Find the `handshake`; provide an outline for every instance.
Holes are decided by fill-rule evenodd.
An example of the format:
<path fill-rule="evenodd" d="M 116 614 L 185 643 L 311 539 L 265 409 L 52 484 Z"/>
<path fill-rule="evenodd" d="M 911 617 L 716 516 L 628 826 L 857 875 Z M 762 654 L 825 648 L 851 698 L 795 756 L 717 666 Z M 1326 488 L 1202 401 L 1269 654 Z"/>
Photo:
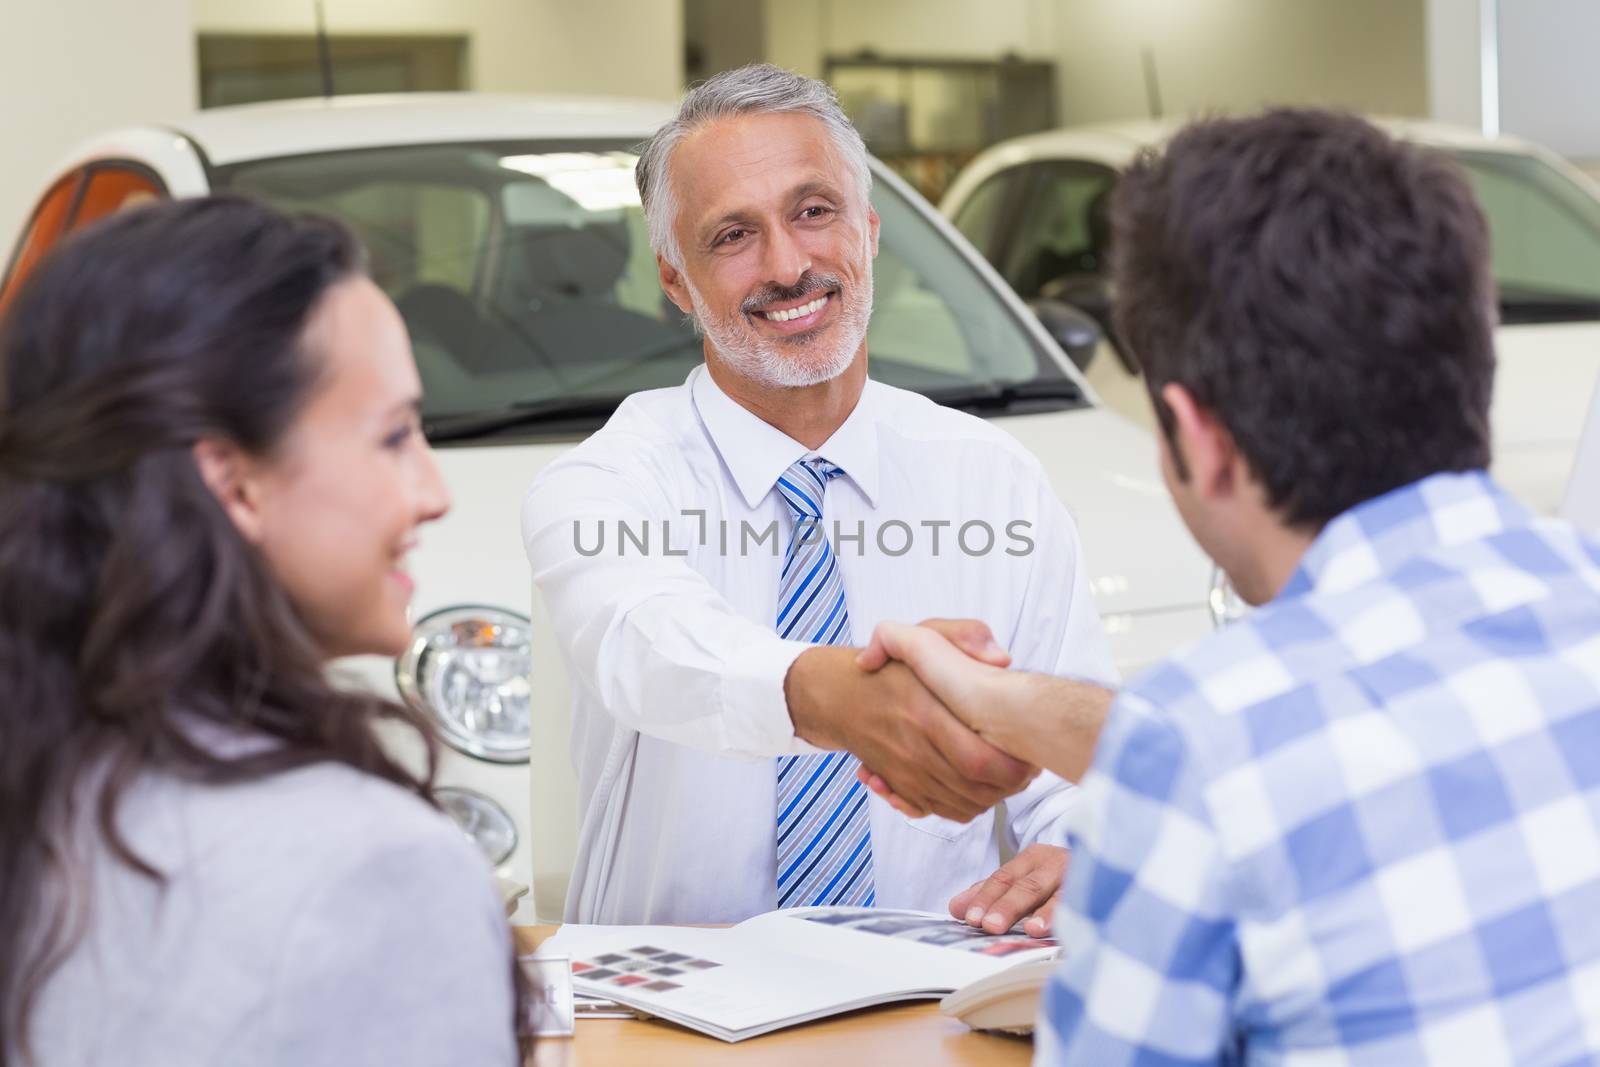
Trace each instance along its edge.
<path fill-rule="evenodd" d="M 1007 670 L 1010 659 L 984 623 L 976 620 L 929 620 L 917 625 L 881 623 L 865 650 L 818 646 L 799 656 L 784 683 L 796 734 L 820 748 L 848 750 L 860 760 L 862 781 L 907 816 L 937 815 L 966 823 L 1027 786 L 1043 767 L 1075 781 L 1087 768 L 1112 692 L 1089 683 Z"/>
<path fill-rule="evenodd" d="M 848 750 L 861 761 L 861 781 L 909 818 L 933 814 L 966 823 L 1027 786 L 1043 767 L 1073 781 L 1087 768 L 1113 693 L 1094 684 L 1009 670 L 1010 656 L 997 645 L 989 628 L 977 620 L 929 620 L 919 625 L 881 624 L 864 650 L 816 646 L 795 659 L 784 685 L 797 735 L 821 748 Z M 1055 897 L 1068 860 L 1065 849 L 1035 842 L 992 874 L 950 900 L 951 915 L 995 934 L 1021 920 L 1028 934 L 1041 937 L 1050 929 Z"/>

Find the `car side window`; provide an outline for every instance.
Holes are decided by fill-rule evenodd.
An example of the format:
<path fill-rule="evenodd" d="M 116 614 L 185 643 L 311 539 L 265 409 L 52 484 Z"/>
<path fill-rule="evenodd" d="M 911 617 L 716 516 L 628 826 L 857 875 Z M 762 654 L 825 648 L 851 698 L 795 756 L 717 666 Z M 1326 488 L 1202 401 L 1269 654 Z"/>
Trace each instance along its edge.
<path fill-rule="evenodd" d="M 39 203 L 14 253 L 0 295 L 0 311 L 4 310 L 24 280 L 52 248 L 64 237 L 88 224 L 121 210 L 165 196 L 165 187 L 153 172 L 139 165 L 115 161 L 101 161 L 77 168 L 51 186 Z"/>
<path fill-rule="evenodd" d="M 156 176 L 144 167 L 119 162 L 96 163 L 89 168 L 88 179 L 68 228 L 68 234 L 117 212 L 165 197 L 165 187 Z"/>
<path fill-rule="evenodd" d="M 80 168 L 59 179 L 45 194 L 34 211 L 13 253 L 0 295 L 0 311 L 4 310 L 21 284 L 47 252 L 65 232 L 75 198 L 85 172 Z"/>
<path fill-rule="evenodd" d="M 1025 202 L 1010 230 L 1009 244 L 1000 254 L 999 270 L 1023 299 L 1034 299 L 1046 284 L 1070 275 L 1101 274 L 1105 270 L 1109 239 L 1107 204 L 1115 179 L 1114 171 L 1098 164 L 1075 161 L 1060 161 L 1033 165 Z"/>
<path fill-rule="evenodd" d="M 999 172 L 986 179 L 960 207 L 952 221 L 955 226 L 980 254 L 993 263 L 995 246 L 1005 209 L 1011 198 L 1011 193 L 1021 172 L 1018 167 Z"/>
<path fill-rule="evenodd" d="M 1547 298 L 1577 298 L 1593 300 L 1600 296 L 1600 213 L 1591 197 L 1549 166 L 1532 157 L 1508 153 L 1462 152 L 1456 156 L 1462 162 L 1490 226 L 1492 264 L 1503 302 Z"/>

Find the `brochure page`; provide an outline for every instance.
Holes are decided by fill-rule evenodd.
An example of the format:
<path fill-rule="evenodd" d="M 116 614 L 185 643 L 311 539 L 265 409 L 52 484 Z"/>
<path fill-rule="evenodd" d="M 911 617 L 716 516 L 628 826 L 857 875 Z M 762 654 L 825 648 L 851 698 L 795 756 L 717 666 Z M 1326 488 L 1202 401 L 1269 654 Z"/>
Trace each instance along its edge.
<path fill-rule="evenodd" d="M 574 988 L 733 1042 L 834 1013 L 896 1000 L 934 998 L 1023 961 L 1050 957 L 1057 951 L 1053 942 L 1019 934 L 989 935 L 942 915 L 872 908 L 811 908 L 767 913 L 730 928 L 564 926 L 546 945 L 544 951 L 571 956 Z"/>

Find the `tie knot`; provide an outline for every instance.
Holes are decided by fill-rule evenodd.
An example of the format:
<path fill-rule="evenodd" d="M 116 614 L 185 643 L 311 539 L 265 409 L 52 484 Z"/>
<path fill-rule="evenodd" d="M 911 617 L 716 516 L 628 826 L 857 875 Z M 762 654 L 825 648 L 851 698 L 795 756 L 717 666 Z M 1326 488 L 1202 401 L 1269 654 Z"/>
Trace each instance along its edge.
<path fill-rule="evenodd" d="M 778 479 L 777 488 L 789 506 L 796 519 L 820 520 L 824 495 L 827 482 L 843 473 L 840 468 L 820 457 L 796 461 Z"/>

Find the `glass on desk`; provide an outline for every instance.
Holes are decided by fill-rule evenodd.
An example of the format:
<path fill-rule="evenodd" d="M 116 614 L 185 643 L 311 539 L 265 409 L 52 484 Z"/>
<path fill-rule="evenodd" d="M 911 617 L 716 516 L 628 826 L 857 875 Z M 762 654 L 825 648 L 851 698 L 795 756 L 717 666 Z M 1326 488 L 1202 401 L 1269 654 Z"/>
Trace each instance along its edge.
<path fill-rule="evenodd" d="M 570 959 L 566 956 L 519 956 L 519 962 L 529 979 L 531 990 L 529 1010 L 532 1031 L 538 1038 L 557 1037 L 572 1037 L 575 1029 L 575 1014 Z"/>

